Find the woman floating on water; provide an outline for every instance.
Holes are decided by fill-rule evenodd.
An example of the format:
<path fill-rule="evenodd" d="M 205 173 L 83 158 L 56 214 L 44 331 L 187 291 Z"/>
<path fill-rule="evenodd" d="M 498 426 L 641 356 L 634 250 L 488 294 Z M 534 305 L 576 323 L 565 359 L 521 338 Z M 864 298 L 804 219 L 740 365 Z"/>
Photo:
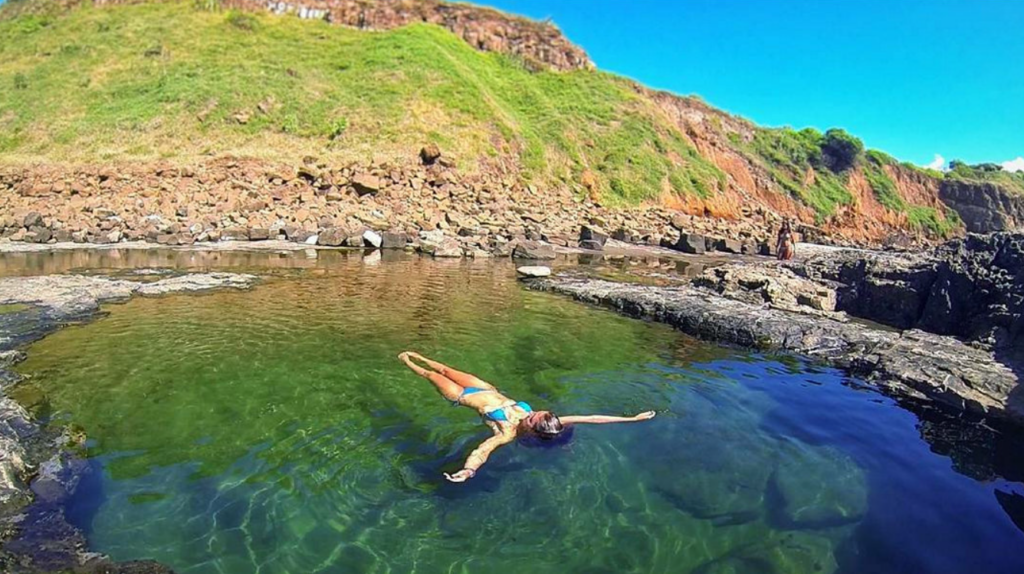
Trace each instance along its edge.
<path fill-rule="evenodd" d="M 558 417 L 549 411 L 535 411 L 525 402 L 511 400 L 499 392 L 495 387 L 473 375 L 461 372 L 412 352 L 403 352 L 398 357 L 415 373 L 431 381 L 440 394 L 456 406 L 461 405 L 476 409 L 494 433 L 469 454 L 462 470 L 452 474 L 445 473 L 445 477 L 451 482 L 462 482 L 475 476 L 476 472 L 487 460 L 490 454 L 499 447 L 511 442 L 519 435 L 532 435 L 544 440 L 554 439 L 573 424 L 601 424 L 650 420 L 655 416 L 655 411 L 649 411 L 630 417 L 595 415 Z M 414 363 L 413 358 L 429 366 L 429 370 Z"/>

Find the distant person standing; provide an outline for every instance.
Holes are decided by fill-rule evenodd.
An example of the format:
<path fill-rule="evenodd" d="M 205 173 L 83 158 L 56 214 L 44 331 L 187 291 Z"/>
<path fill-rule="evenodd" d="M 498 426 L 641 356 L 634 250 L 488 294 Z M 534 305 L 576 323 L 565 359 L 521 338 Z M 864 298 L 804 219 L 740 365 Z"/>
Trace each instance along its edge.
<path fill-rule="evenodd" d="M 778 234 L 777 245 L 777 255 L 779 260 L 789 260 L 793 258 L 795 254 L 795 244 L 791 227 L 790 222 L 787 220 L 783 222 Z"/>

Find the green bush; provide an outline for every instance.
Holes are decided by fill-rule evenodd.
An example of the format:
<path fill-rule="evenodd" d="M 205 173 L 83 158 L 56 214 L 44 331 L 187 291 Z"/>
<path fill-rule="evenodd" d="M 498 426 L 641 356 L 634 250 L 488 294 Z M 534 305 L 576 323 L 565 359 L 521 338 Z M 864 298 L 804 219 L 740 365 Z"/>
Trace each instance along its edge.
<path fill-rule="evenodd" d="M 836 174 L 855 167 L 859 162 L 864 150 L 863 142 L 858 138 L 849 134 L 845 130 L 838 128 L 832 128 L 825 133 L 821 143 L 821 151 L 827 167 Z"/>

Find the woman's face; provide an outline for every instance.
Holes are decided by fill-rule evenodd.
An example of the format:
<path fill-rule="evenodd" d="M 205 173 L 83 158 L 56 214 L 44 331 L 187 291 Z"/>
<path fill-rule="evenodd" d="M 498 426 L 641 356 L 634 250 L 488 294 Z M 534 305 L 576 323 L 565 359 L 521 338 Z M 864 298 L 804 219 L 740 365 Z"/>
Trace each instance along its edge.
<path fill-rule="evenodd" d="M 551 420 L 557 418 L 551 411 L 535 411 L 529 414 L 523 421 L 523 422 L 529 429 L 534 430 Z"/>
<path fill-rule="evenodd" d="M 534 411 L 529 414 L 523 421 L 529 429 L 534 429 L 540 422 L 546 418 L 544 415 L 550 415 L 550 411 Z"/>

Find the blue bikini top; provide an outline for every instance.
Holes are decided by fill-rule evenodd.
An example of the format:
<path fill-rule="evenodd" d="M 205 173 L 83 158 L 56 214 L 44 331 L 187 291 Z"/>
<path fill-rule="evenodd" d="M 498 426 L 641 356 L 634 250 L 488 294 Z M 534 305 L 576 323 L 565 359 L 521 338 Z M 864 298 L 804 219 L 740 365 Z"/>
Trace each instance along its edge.
<path fill-rule="evenodd" d="M 531 407 L 527 402 L 520 401 L 514 404 L 504 407 L 499 407 L 489 411 L 485 412 L 484 417 L 495 422 L 509 422 L 506 409 L 517 406 L 527 413 L 533 412 Z M 490 389 L 474 387 L 468 387 L 463 390 L 462 395 L 463 396 L 480 392 L 494 392 Z M 452 402 L 456 406 L 460 404 L 460 399 Z"/>

